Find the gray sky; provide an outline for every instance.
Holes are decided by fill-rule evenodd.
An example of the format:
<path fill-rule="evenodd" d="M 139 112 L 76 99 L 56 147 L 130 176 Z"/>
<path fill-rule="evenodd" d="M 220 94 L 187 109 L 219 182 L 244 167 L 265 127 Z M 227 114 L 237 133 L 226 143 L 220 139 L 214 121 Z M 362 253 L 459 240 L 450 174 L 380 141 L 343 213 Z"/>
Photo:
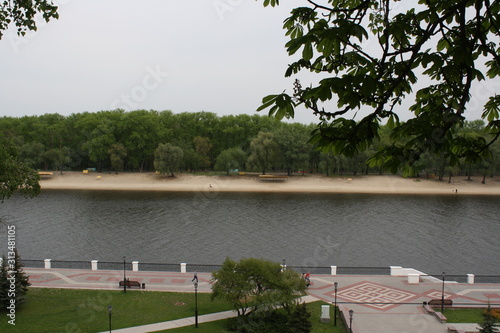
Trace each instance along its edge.
<path fill-rule="evenodd" d="M 283 78 L 287 65 L 294 60 L 287 55 L 284 45 L 287 40 L 281 24 L 292 8 L 304 4 L 303 0 L 283 0 L 278 8 L 262 7 L 262 0 L 196 0 L 184 1 L 162 0 L 58 0 L 60 19 L 48 23 L 40 22 L 38 31 L 29 33 L 26 37 L 18 37 L 13 29 L 6 32 L 0 43 L 0 115 L 17 116 L 57 113 L 68 115 L 87 111 L 92 112 L 122 108 L 126 110 L 146 109 L 171 110 L 175 113 L 205 111 L 221 114 L 255 114 L 263 96 L 281 92 L 285 89 L 291 94 L 294 78 Z M 299 109 L 295 121 L 307 123 L 318 121 L 309 111 Z M 489 95 L 492 89 L 498 91 L 500 84 L 493 87 L 481 85 L 473 91 L 477 95 Z M 318 80 L 308 73 L 299 76 L 304 85 Z M 478 99 L 473 116 L 479 119 L 481 106 Z"/>

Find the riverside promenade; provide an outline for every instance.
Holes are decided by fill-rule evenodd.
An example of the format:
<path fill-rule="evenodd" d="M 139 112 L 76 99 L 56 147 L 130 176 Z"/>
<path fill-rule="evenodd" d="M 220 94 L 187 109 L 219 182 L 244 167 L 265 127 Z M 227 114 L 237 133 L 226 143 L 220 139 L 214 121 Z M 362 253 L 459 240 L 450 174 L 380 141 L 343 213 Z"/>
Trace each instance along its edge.
<path fill-rule="evenodd" d="M 422 304 L 433 299 L 441 299 L 444 285 L 444 298 L 452 300 L 454 306 L 487 307 L 488 302 L 494 305 L 500 306 L 500 284 L 477 284 L 448 281 L 443 282 L 435 278 L 421 277 L 398 276 L 370 275 L 335 275 L 320 274 L 311 276 L 312 284 L 304 301 L 309 302 L 321 300 L 333 305 L 336 294 L 338 307 L 348 316 L 348 311 L 353 309 L 352 333 L 447 333 L 449 325 L 467 332 L 477 332 L 477 324 L 464 324 L 442 323 L 434 316 L 425 312 Z M 113 290 L 120 290 L 119 281 L 123 280 L 123 271 L 115 270 L 57 269 L 33 268 L 25 267 L 25 271 L 29 275 L 32 287 Z M 137 271 L 126 271 L 126 278 L 145 284 L 145 290 L 154 291 L 183 292 L 194 292 L 192 281 L 193 273 Z M 114 332 L 133 333 L 151 332 L 184 326 L 194 325 L 194 317 L 174 321 L 114 330 Z M 198 273 L 198 292 L 211 293 L 211 273 Z M 199 316 L 199 323 L 232 317 L 236 315 L 233 310 L 209 315 Z M 144 289 L 131 288 L 129 292 L 139 292 Z M 334 286 L 334 282 L 338 282 L 337 293 Z M 329 312 L 333 314 L 333 309 Z"/>

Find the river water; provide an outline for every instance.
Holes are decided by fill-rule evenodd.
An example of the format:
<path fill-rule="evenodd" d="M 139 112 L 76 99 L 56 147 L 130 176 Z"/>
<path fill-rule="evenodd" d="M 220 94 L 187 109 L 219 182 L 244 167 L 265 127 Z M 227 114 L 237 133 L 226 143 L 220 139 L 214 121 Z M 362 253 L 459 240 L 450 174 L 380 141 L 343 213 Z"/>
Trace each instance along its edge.
<path fill-rule="evenodd" d="M 234 259 L 257 257 L 280 262 L 285 258 L 288 265 L 303 266 L 379 267 L 392 266 L 412 267 L 430 274 L 435 274 L 445 271 L 451 274 L 489 274 L 500 275 L 500 197 L 493 196 L 431 195 L 322 194 L 254 193 L 190 193 L 123 191 L 58 191 L 44 190 L 41 195 L 33 199 L 14 197 L 0 204 L 0 215 L 5 225 L 16 225 L 16 244 L 23 259 L 31 259 L 120 261 L 124 257 L 142 262 L 220 264 L 227 257 Z M 1 245 L 7 241 L 7 228 L 3 225 L 0 229 Z M 0 252 L 6 253 L 6 244 Z"/>

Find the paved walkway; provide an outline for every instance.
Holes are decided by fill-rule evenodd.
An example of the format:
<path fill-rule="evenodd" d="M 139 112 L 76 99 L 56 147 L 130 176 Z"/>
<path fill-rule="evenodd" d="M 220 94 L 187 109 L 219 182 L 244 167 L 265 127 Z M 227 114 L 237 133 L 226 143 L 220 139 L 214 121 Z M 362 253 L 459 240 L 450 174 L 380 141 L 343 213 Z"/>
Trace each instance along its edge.
<path fill-rule="evenodd" d="M 306 301 L 322 300 L 332 304 L 335 298 L 334 282 L 338 282 L 337 303 L 346 312 L 350 309 L 354 310 L 353 323 L 353 333 L 447 333 L 448 324 L 442 324 L 433 316 L 423 312 L 422 302 L 441 298 L 442 282 L 430 279 L 416 284 L 409 284 L 406 277 L 377 276 L 313 275 L 311 279 L 312 283 Z M 118 284 L 123 278 L 123 271 L 59 269 L 25 268 L 33 287 L 70 288 L 120 290 Z M 500 305 L 500 284 L 464 284 L 445 282 L 445 298 L 453 300 L 454 305 L 473 305 L 486 307 L 488 302 Z M 191 281 L 193 273 L 160 272 L 127 272 L 125 277 L 146 284 L 146 290 L 181 292 L 195 292 Z M 114 331 L 119 332 L 136 333 L 151 332 L 184 326 L 194 325 L 194 317 Z M 198 273 L 198 292 L 211 292 L 210 280 L 211 273 Z M 232 317 L 236 315 L 232 310 L 198 317 L 200 323 Z M 462 328 L 472 332 L 477 325 L 473 324 L 468 327 L 454 323 L 455 328 Z"/>

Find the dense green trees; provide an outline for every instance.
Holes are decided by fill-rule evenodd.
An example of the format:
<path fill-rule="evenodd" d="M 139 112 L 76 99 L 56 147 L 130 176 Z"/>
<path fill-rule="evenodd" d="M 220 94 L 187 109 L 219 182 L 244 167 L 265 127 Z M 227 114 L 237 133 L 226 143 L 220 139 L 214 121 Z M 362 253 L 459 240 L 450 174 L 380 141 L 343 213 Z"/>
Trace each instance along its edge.
<path fill-rule="evenodd" d="M 247 157 L 246 153 L 240 148 L 230 148 L 221 152 L 216 159 L 217 161 L 214 167 L 215 170 L 226 171 L 228 176 L 231 170 L 239 169 L 243 169 L 246 163 Z"/>
<path fill-rule="evenodd" d="M 179 170 L 182 160 L 183 156 L 183 152 L 181 148 L 168 143 L 165 144 L 160 144 L 155 151 L 155 156 L 154 165 L 156 170 L 161 174 L 165 174 L 170 173 L 171 176 L 174 177 L 174 171 Z"/>
<path fill-rule="evenodd" d="M 294 57 L 285 74 L 288 78 L 305 71 L 317 74 L 318 83 L 302 83 L 295 79 L 293 94 L 282 93 L 265 97 L 259 110 L 269 109 L 269 114 L 279 119 L 293 117 L 297 106 L 304 106 L 320 118 L 312 137 L 312 142 L 339 155 L 350 157 L 377 144 L 379 149 L 370 151 L 370 165 L 395 172 L 400 169 L 405 175 L 416 175 L 421 167 L 420 158 L 426 153 L 442 157 L 441 167 L 455 166 L 463 162 L 474 163 L 491 158 L 491 146 L 500 135 L 500 97 L 496 89 L 489 87 L 491 83 L 497 84 L 500 73 L 500 1 L 430 0 L 423 1 L 375 0 L 317 0 L 303 0 L 303 6 L 293 9 L 283 25 L 289 40 L 285 46 L 289 55 Z M 466 118 L 471 112 L 481 114 L 487 124 L 484 130 L 490 135 L 475 137 L 466 135 L 461 130 L 466 124 Z M 389 140 L 381 145 L 379 140 L 384 122 L 390 131 Z M 264 6 L 280 4 L 278 0 L 264 0 Z M 472 100 L 480 91 L 486 101 Z M 402 114 L 409 115 L 409 121 L 400 121 Z M 403 106 L 407 100 L 413 100 L 413 105 Z"/>
<path fill-rule="evenodd" d="M 350 158 L 327 151 L 318 150 L 316 145 L 309 142 L 314 126 L 295 123 L 285 123 L 269 117 L 256 115 L 219 116 L 205 112 L 175 114 L 169 111 L 151 111 L 141 110 L 129 112 L 115 110 L 92 113 L 78 113 L 66 117 L 56 114 L 48 114 L 39 116 L 5 117 L 0 118 L 0 137 L 8 141 L 16 163 L 21 162 L 29 169 L 80 170 L 93 167 L 101 171 L 133 171 L 188 172 L 212 170 L 228 172 L 235 169 L 259 172 L 281 172 L 291 174 L 300 171 L 329 174 L 361 174 L 393 171 L 378 165 L 370 166 L 366 164 L 369 156 L 391 140 L 388 125 L 381 125 L 380 136 L 369 150 Z M 427 152 L 409 169 L 401 168 L 396 170 L 409 176 L 420 175 L 435 175 L 442 179 L 462 174 L 485 176 L 485 180 L 500 167 L 500 143 L 496 142 L 490 146 L 491 155 L 477 162 L 466 164 L 463 157 L 453 166 L 448 155 Z M 155 169 L 155 152 L 159 145 L 167 143 L 182 150 L 182 160 L 175 167 L 167 170 Z M 465 123 L 459 131 L 465 138 L 489 140 L 492 136 L 482 120 Z M 8 158 L 3 158 L 4 167 L 11 164 Z M 407 140 L 400 139 L 402 145 Z"/>
<path fill-rule="evenodd" d="M 38 182 L 39 178 L 38 174 L 26 164 L 18 160 L 17 149 L 7 138 L 0 136 L 0 201 L 2 202 L 10 197 L 16 191 L 27 197 L 32 197 L 36 195 L 40 192 L 40 186 Z"/>
<path fill-rule="evenodd" d="M 280 154 L 279 147 L 274 138 L 273 133 L 267 132 L 259 132 L 256 138 L 254 138 L 250 144 L 250 149 L 251 153 L 249 157 L 248 162 L 252 168 L 255 168 L 262 171 L 262 174 L 265 175 L 267 170 L 268 170 L 273 166 L 279 165 L 281 156 Z"/>

